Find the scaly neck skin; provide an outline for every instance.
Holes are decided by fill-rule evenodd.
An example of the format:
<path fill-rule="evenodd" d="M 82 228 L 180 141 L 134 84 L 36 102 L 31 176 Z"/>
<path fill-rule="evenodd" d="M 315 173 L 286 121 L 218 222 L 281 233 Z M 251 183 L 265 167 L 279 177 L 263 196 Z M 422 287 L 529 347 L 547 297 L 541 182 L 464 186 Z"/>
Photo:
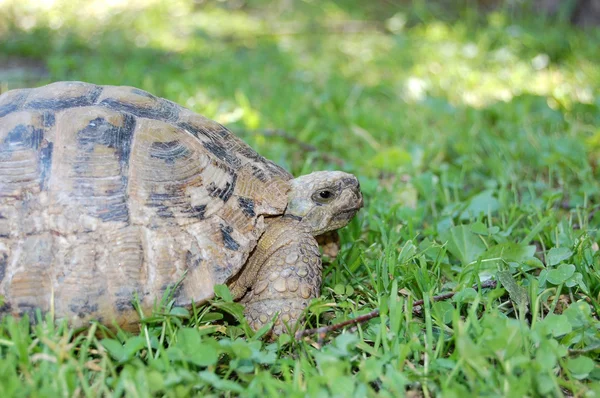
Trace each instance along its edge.
<path fill-rule="evenodd" d="M 291 217 L 282 217 L 273 219 L 266 220 L 267 228 L 259 240 L 256 247 L 250 256 L 246 264 L 236 278 L 232 279 L 229 284 L 229 288 L 235 301 L 241 299 L 255 282 L 258 274 L 263 266 L 267 261 L 280 248 L 309 235 L 307 228 L 303 225 L 301 221 Z"/>
<path fill-rule="evenodd" d="M 273 333 L 277 335 L 283 333 L 287 327 L 292 327 L 302 316 L 304 310 L 309 304 L 311 299 L 319 296 L 322 276 L 322 269 L 319 248 L 316 240 L 312 235 L 310 228 L 298 220 L 288 217 L 283 217 L 272 222 L 261 238 L 239 278 L 231 284 L 231 290 L 236 299 L 240 298 L 245 307 L 244 313 L 251 327 L 257 330 L 272 320 L 275 315 L 279 314 L 274 324 Z"/>

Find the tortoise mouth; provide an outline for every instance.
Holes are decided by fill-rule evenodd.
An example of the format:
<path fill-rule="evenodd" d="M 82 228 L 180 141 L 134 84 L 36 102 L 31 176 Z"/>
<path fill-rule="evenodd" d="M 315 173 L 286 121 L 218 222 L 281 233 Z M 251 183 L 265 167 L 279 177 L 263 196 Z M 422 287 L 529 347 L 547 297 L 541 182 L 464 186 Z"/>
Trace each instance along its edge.
<path fill-rule="evenodd" d="M 354 190 L 353 195 L 354 193 L 354 198 L 350 202 L 351 206 L 344 210 L 339 211 L 334 217 L 335 220 L 349 220 L 353 218 L 364 205 L 363 195 L 358 190 Z"/>
<path fill-rule="evenodd" d="M 337 220 L 348 220 L 353 218 L 358 212 L 362 207 L 362 203 L 361 201 L 361 205 L 356 207 L 350 208 L 346 210 L 341 211 L 335 215 L 334 219 Z"/>

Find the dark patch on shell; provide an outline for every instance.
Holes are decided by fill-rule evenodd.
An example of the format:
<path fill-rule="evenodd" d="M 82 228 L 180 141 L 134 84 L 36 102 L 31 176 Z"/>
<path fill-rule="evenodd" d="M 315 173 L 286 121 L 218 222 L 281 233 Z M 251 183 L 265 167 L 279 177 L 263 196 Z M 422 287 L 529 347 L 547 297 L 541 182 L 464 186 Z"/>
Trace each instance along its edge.
<path fill-rule="evenodd" d="M 10 302 L 5 302 L 0 305 L 0 314 L 4 314 L 11 313 L 12 309 L 12 306 Z"/>
<path fill-rule="evenodd" d="M 159 290 L 159 294 L 157 298 L 162 299 L 164 298 L 168 291 L 168 301 L 174 300 L 177 304 L 181 301 L 183 290 L 183 284 L 178 283 L 176 284 L 166 284 L 162 286 Z"/>
<path fill-rule="evenodd" d="M 134 94 L 142 96 L 149 98 L 156 99 L 156 97 L 148 92 L 137 88 L 132 88 L 131 91 Z"/>
<path fill-rule="evenodd" d="M 233 154 L 229 151 L 224 146 L 219 143 L 215 141 L 208 141 L 206 142 L 202 142 L 203 146 L 215 156 L 220 160 L 224 162 L 235 169 L 239 169 L 241 166 L 241 161 Z"/>
<path fill-rule="evenodd" d="M 226 182 L 225 186 L 221 188 L 216 186 L 217 185 L 213 182 L 206 187 L 208 192 L 211 197 L 217 197 L 221 199 L 225 202 L 227 202 L 233 194 L 236 185 L 237 175 L 232 173 L 230 174 L 232 178 L 231 182 Z"/>
<path fill-rule="evenodd" d="M 205 137 L 210 139 L 210 141 L 202 141 L 203 146 L 219 159 L 236 170 L 242 166 L 242 161 L 235 155 L 238 153 L 251 160 L 256 163 L 263 165 L 268 172 L 267 173 L 257 166 L 252 165 L 254 175 L 262 182 L 267 182 L 270 177 L 268 173 L 275 175 L 284 175 L 291 178 L 290 175 L 274 163 L 255 152 L 252 148 L 248 147 L 244 142 L 233 136 L 229 130 L 222 126 L 216 131 L 210 130 L 184 122 L 178 122 L 177 126 L 189 132 L 196 137 Z M 241 144 L 235 146 L 235 150 L 229 150 L 224 143 L 230 143 L 232 140 Z"/>
<path fill-rule="evenodd" d="M 54 113 L 49 111 L 45 111 L 42 116 L 42 122 L 44 127 L 47 128 L 53 127 L 55 123 L 55 115 Z"/>
<path fill-rule="evenodd" d="M 3 117 L 10 113 L 14 112 L 15 111 L 19 108 L 19 105 L 14 103 L 10 103 L 5 105 L 0 106 L 0 117 Z"/>
<path fill-rule="evenodd" d="M 252 172 L 253 174 L 258 180 L 262 182 L 266 182 L 268 181 L 268 177 L 266 175 L 263 170 L 254 165 L 252 165 Z"/>
<path fill-rule="evenodd" d="M 21 93 L 14 98 L 8 103 L 0 106 L 0 117 L 3 117 L 19 109 L 20 109 L 26 98 L 29 90 L 24 90 L 26 91 Z"/>
<path fill-rule="evenodd" d="M 127 167 L 131 150 L 131 145 L 135 128 L 135 118 L 130 115 L 124 115 L 123 125 L 119 127 L 113 125 L 101 117 L 91 120 L 87 126 L 78 132 L 78 146 L 88 152 L 92 152 L 96 144 L 103 145 L 116 150 L 120 162 L 122 167 Z"/>
<path fill-rule="evenodd" d="M 114 295 L 116 296 L 115 305 L 116 310 L 121 313 L 122 312 L 133 310 L 135 308 L 134 303 L 135 295 L 135 291 L 130 288 L 122 288 Z M 140 299 L 141 301 L 141 297 L 137 297 Z"/>
<path fill-rule="evenodd" d="M 123 312 L 132 310 L 134 307 L 131 297 L 127 298 L 118 298 L 115 302 L 115 307 L 118 312 Z"/>
<path fill-rule="evenodd" d="M 5 276 L 6 269 L 8 256 L 7 253 L 2 253 L 2 255 L 0 255 L 0 282 L 2 282 L 2 281 Z"/>
<path fill-rule="evenodd" d="M 87 298 L 83 303 L 79 302 L 70 304 L 69 309 L 72 313 L 76 313 L 79 318 L 84 318 L 88 315 L 92 314 L 98 311 L 98 303 L 90 304 Z"/>
<path fill-rule="evenodd" d="M 169 101 L 157 98 L 156 104 L 159 105 L 148 109 L 131 103 L 123 102 L 110 98 L 106 98 L 99 103 L 99 105 L 106 107 L 110 109 L 117 110 L 142 118 L 170 121 L 176 121 L 179 116 L 179 106 Z"/>
<path fill-rule="evenodd" d="M 219 125 L 220 127 L 220 129 L 215 131 L 215 132 L 219 137 L 223 139 L 227 139 L 229 138 L 231 133 L 230 133 L 228 129 L 221 125 Z"/>
<path fill-rule="evenodd" d="M 254 210 L 254 202 L 252 199 L 244 197 L 238 197 L 238 202 L 242 211 L 246 216 L 251 217 L 255 217 L 256 215 L 255 211 Z"/>
<path fill-rule="evenodd" d="M 149 153 L 151 157 L 163 160 L 169 164 L 174 164 L 176 160 L 180 158 L 184 158 L 189 155 L 190 152 L 188 148 L 181 144 L 181 142 L 177 140 L 166 142 L 154 142 L 150 147 Z"/>
<path fill-rule="evenodd" d="M 77 97 L 65 98 L 45 98 L 32 101 L 26 104 L 24 108 L 28 109 L 43 110 L 47 109 L 56 110 L 60 110 L 68 108 L 88 106 L 94 105 L 100 96 L 103 90 L 103 88 L 99 86 L 95 86 L 88 94 Z"/>
<path fill-rule="evenodd" d="M 124 115 L 123 125 L 119 129 L 119 134 L 120 140 L 118 143 L 119 155 L 119 159 L 123 168 L 128 166 L 130 156 L 131 152 L 131 147 L 136 126 L 136 122 L 135 118 L 130 115 Z"/>
<path fill-rule="evenodd" d="M 207 204 L 204 204 L 200 205 L 191 207 L 191 211 L 188 212 L 191 218 L 192 217 L 201 220 L 205 219 L 205 215 Z"/>
<path fill-rule="evenodd" d="M 29 303 L 20 303 L 16 306 L 18 307 L 18 312 L 20 316 L 26 316 L 28 317 L 30 322 L 33 324 L 37 323 L 37 320 L 36 313 L 39 307 L 39 306 Z M 42 317 L 44 316 L 44 312 L 41 311 Z"/>
<path fill-rule="evenodd" d="M 289 174 L 286 172 L 273 162 L 267 159 L 253 150 L 253 149 L 245 145 L 241 145 L 236 149 L 240 154 L 256 163 L 261 164 L 273 175 Z M 259 169 L 254 166 L 254 170 Z M 264 176 L 264 172 L 260 171 Z M 264 180 L 260 181 L 266 181 L 266 176 Z M 237 137 L 234 138 L 237 139 Z M 288 176 L 291 177 L 291 175 Z"/>
<path fill-rule="evenodd" d="M 190 124 L 185 122 L 180 122 L 176 124 L 177 126 L 178 127 L 189 132 L 193 135 L 198 138 L 201 134 L 202 135 L 204 136 L 205 132 L 201 129 Z"/>
<path fill-rule="evenodd" d="M 205 204 L 193 206 L 188 202 L 187 198 L 180 196 L 175 193 L 151 193 L 146 201 L 146 205 L 149 207 L 156 208 L 156 214 L 162 218 L 174 218 L 175 216 L 173 210 L 177 210 L 186 217 L 201 220 L 205 219 L 206 208 Z"/>
<path fill-rule="evenodd" d="M 101 117 L 91 120 L 88 125 L 77 133 L 78 145 L 85 153 L 80 162 L 74 165 L 75 174 L 83 175 L 89 166 L 85 154 L 93 153 L 95 145 L 101 145 L 115 150 L 120 166 L 121 181 L 118 187 L 112 190 L 96 193 L 91 185 L 84 179 L 75 182 L 74 186 L 83 196 L 92 197 L 103 196 L 102 204 L 91 210 L 90 214 L 100 218 L 104 221 L 129 221 L 129 210 L 126 202 L 128 181 L 127 173 L 132 141 L 136 122 L 134 117 L 130 115 L 124 115 L 122 127 L 113 125 Z"/>
<path fill-rule="evenodd" d="M 47 190 L 48 186 L 48 182 L 50 175 L 52 162 L 53 148 L 53 143 L 49 142 L 46 146 L 42 147 L 39 157 L 40 181 L 40 190 Z"/>
<path fill-rule="evenodd" d="M 193 269 L 198 267 L 202 261 L 202 259 L 199 254 L 195 254 L 191 252 L 193 251 L 188 250 L 186 254 L 186 267 L 189 269 Z"/>
<path fill-rule="evenodd" d="M 231 235 L 233 231 L 232 227 L 227 225 L 221 224 L 221 230 L 224 246 L 228 249 L 233 251 L 237 251 L 239 249 L 240 245 L 239 243 L 235 241 Z"/>
<path fill-rule="evenodd" d="M 154 193 L 150 193 L 148 200 L 146 203 L 147 206 L 156 208 L 157 215 L 162 218 L 173 218 L 174 214 L 173 213 L 167 204 L 168 201 L 174 197 L 170 194 Z"/>
<path fill-rule="evenodd" d="M 103 221 L 120 221 L 129 222 L 129 210 L 126 203 L 123 201 L 119 201 L 115 203 L 107 203 L 103 206 L 99 207 L 97 212 L 94 214 L 98 217 Z"/>
<path fill-rule="evenodd" d="M 43 130 L 34 128 L 33 126 L 20 124 L 13 128 L 4 139 L 4 143 L 9 150 L 13 147 L 23 147 L 27 148 L 38 149 L 40 145 L 43 138 Z"/>

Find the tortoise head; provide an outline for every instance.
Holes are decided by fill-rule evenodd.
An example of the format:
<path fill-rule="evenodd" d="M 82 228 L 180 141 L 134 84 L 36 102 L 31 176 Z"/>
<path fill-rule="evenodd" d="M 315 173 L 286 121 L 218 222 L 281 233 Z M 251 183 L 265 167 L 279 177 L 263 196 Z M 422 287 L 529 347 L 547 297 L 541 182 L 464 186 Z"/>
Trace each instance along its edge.
<path fill-rule="evenodd" d="M 314 236 L 343 227 L 351 220 L 363 205 L 363 200 L 358 180 L 354 175 L 338 171 L 320 171 L 299 177 L 291 181 L 291 189 L 288 195 L 288 204 L 285 215 L 298 219 L 309 228 Z"/>

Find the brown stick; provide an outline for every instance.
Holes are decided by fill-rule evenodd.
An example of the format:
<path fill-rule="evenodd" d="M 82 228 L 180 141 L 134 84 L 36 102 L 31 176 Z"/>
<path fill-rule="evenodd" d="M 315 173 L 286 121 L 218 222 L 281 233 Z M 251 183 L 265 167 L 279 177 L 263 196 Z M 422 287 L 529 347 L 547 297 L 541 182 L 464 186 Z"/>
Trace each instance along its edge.
<path fill-rule="evenodd" d="M 378 308 L 368 313 L 355 318 L 338 323 L 318 328 L 301 330 L 296 332 L 295 338 L 298 339 L 308 335 L 318 334 L 321 339 L 328 333 L 342 328 L 349 325 L 363 323 L 378 316 L 380 312 Z M 453 297 L 457 292 L 450 292 L 431 297 L 433 302 L 446 300 Z M 497 281 L 493 280 L 489 280 L 481 283 L 481 288 L 495 288 L 497 285 Z M 424 305 L 424 300 L 418 300 L 413 303 L 413 312 L 420 312 L 420 308 L 416 308 Z M 472 287 L 476 289 L 480 286 L 476 284 Z"/>

